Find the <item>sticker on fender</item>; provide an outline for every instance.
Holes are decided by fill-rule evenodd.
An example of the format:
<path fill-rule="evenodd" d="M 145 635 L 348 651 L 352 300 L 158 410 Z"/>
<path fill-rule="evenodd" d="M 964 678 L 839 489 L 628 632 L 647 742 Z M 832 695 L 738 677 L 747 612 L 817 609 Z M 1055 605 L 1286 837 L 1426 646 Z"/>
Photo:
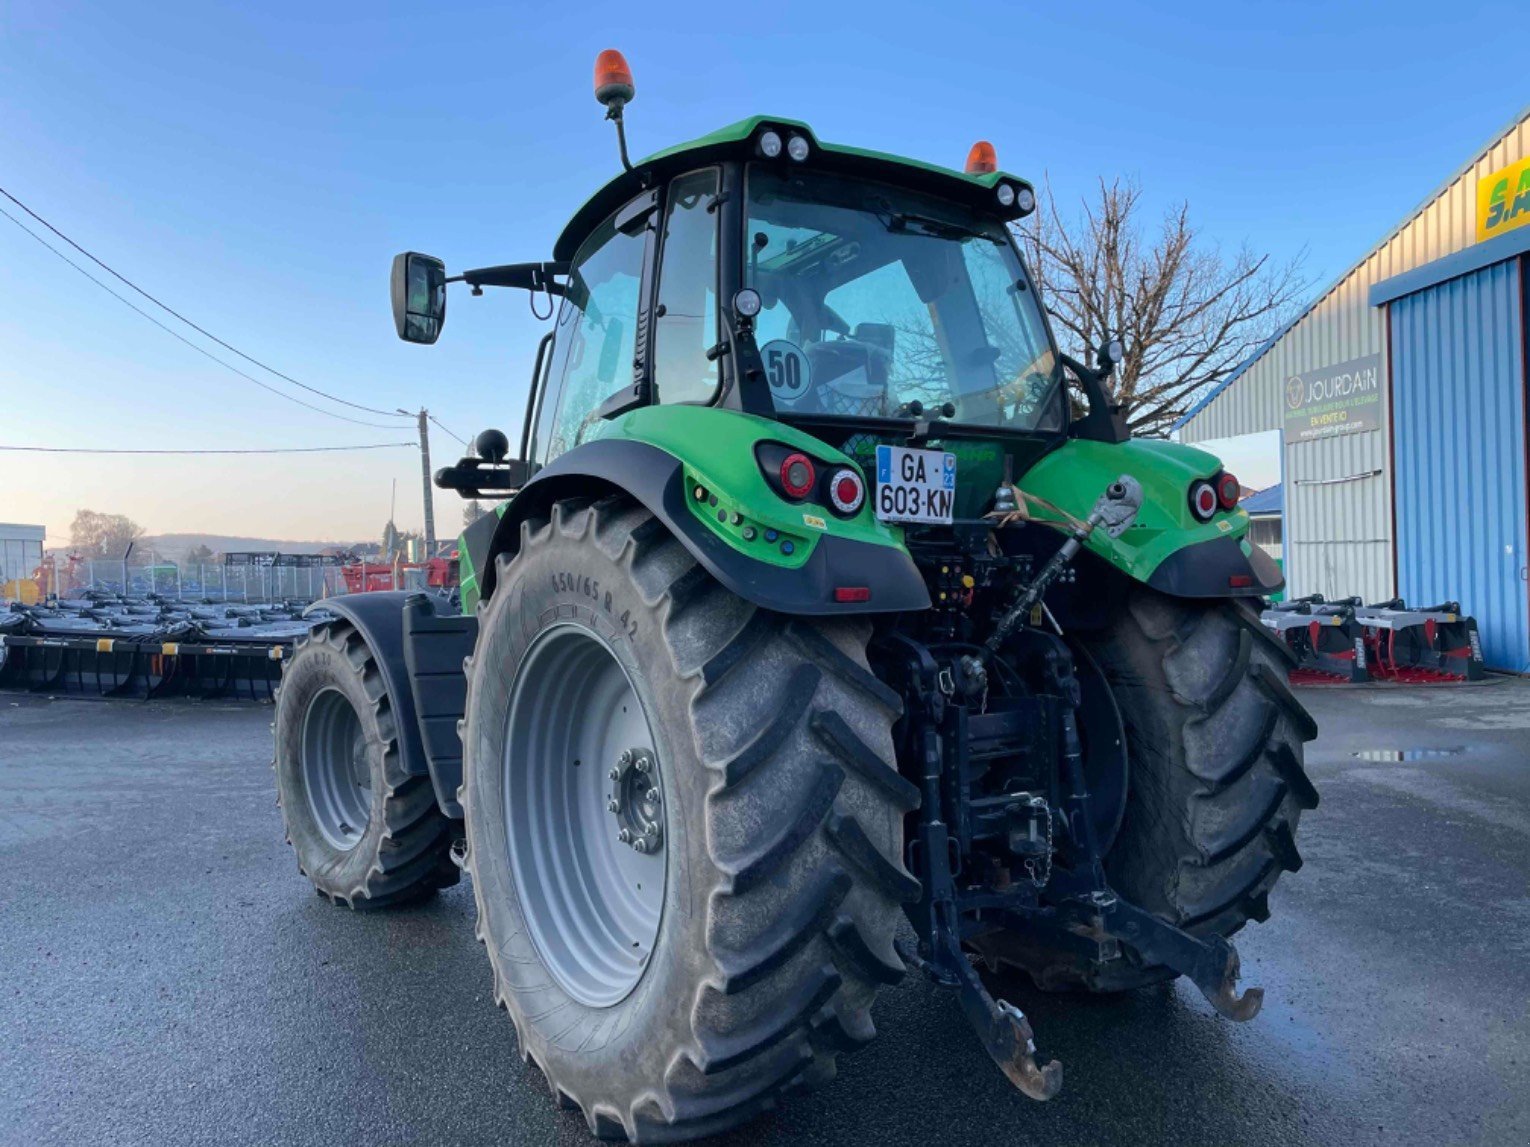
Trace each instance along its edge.
<path fill-rule="evenodd" d="M 882 521 L 948 524 L 952 521 L 956 473 L 956 456 L 948 452 L 879 445 L 876 452 L 877 469 L 876 516 Z"/>

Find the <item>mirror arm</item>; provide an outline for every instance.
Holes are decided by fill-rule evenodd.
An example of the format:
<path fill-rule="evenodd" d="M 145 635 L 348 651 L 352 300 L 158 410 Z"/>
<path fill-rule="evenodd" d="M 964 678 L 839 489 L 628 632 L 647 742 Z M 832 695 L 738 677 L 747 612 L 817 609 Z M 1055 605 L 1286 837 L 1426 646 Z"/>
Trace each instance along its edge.
<path fill-rule="evenodd" d="M 569 261 L 543 261 L 511 264 L 468 270 L 456 276 L 446 279 L 446 283 L 467 282 L 476 292 L 485 287 L 508 287 L 562 296 L 566 290 L 565 284 L 557 282 L 554 276 L 568 274 L 570 269 Z"/>

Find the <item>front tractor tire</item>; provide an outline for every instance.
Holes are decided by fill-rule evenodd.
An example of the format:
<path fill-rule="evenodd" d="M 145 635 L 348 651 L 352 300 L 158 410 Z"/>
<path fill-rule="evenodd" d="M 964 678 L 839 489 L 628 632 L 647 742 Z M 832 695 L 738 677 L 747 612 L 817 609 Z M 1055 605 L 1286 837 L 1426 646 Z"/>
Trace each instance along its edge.
<path fill-rule="evenodd" d="M 1129 750 L 1126 813 L 1104 864 L 1110 886 L 1138 906 L 1197 937 L 1230 937 L 1251 920 L 1263 923 L 1269 916 L 1269 893 L 1282 874 L 1302 867 L 1295 837 L 1301 812 L 1317 807 L 1319 795 L 1303 769 L 1303 744 L 1317 735 L 1315 723 L 1285 683 L 1291 654 L 1263 628 L 1252 608 L 1233 600 L 1194 601 L 1173 598 L 1136 586 L 1109 629 L 1075 636 L 1102 671 L 1121 715 Z M 1115 992 L 1174 977 L 1169 968 L 1144 964 L 1128 949 L 1107 962 L 1088 960 L 1009 933 L 985 953 L 1024 970 L 1042 989 Z"/>
<path fill-rule="evenodd" d="M 388 907 L 416 901 L 458 881 L 460 875 L 450 856 L 454 823 L 440 812 L 429 777 L 411 776 L 402 767 L 393 707 L 376 660 L 360 631 L 343 619 L 317 627 L 299 646 L 284 670 L 274 721 L 277 792 L 289 842 L 296 852 L 299 868 L 323 897 L 356 910 Z"/>
<path fill-rule="evenodd" d="M 856 1050 L 875 1034 L 868 1010 L 877 989 L 905 971 L 891 944 L 901 904 L 920 888 L 901 863 L 902 819 L 919 795 L 894 769 L 891 729 L 901 703 L 866 667 L 869 625 L 784 618 L 755 608 L 719 585 L 648 511 L 622 497 L 557 502 L 548 517 L 524 523 L 517 555 L 498 559 L 495 593 L 479 608 L 480 636 L 470 665 L 462 796 L 480 939 L 488 947 L 496 1001 L 511 1013 L 522 1055 L 539 1066 L 560 1106 L 580 1109 L 596 1136 L 643 1142 L 685 1139 L 722 1131 L 775 1104 L 782 1094 L 832 1078 L 838 1052 Z"/>

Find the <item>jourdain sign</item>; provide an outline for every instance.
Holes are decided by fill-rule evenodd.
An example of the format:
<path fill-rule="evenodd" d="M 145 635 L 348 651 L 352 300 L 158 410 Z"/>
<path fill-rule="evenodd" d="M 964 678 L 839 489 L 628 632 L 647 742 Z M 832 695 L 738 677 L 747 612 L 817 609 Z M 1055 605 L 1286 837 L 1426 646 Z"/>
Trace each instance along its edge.
<path fill-rule="evenodd" d="M 1381 355 L 1373 354 L 1358 359 L 1292 376 L 1287 381 L 1284 392 L 1286 442 L 1303 441 L 1378 428 L 1380 420 Z"/>

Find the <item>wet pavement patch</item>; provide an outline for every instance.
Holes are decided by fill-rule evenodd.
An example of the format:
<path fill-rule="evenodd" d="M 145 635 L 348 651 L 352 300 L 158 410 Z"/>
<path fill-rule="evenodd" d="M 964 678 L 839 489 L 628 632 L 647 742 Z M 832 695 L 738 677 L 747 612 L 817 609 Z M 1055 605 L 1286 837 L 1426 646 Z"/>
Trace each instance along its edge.
<path fill-rule="evenodd" d="M 1466 752 L 1465 746 L 1442 748 L 1382 749 L 1369 749 L 1352 752 L 1352 756 L 1365 761 L 1386 762 L 1404 762 L 1454 757 Z"/>

